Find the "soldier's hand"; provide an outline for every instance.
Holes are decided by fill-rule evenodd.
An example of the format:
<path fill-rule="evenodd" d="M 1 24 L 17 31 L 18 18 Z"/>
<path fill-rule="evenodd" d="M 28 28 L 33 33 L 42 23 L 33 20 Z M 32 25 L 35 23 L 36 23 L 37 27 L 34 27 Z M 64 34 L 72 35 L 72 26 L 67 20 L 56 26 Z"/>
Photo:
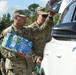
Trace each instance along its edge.
<path fill-rule="evenodd" d="M 48 16 L 53 17 L 55 16 L 55 13 L 51 11 L 48 11 Z"/>
<path fill-rule="evenodd" d="M 36 61 L 37 64 L 40 65 L 42 60 L 42 57 L 38 57 Z"/>
<path fill-rule="evenodd" d="M 24 56 L 23 53 L 21 53 L 17 52 L 16 55 L 17 56 L 24 59 L 25 58 L 29 57 L 28 56 Z"/>

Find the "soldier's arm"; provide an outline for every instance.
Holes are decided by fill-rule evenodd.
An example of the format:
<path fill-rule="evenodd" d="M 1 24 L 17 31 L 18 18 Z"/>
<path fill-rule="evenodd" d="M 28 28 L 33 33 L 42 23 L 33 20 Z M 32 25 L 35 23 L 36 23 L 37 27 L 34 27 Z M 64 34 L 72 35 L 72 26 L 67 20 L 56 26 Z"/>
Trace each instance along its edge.
<path fill-rule="evenodd" d="M 6 58 L 7 58 L 14 61 L 15 59 L 15 62 L 17 58 L 23 58 L 23 59 L 27 57 L 28 56 L 25 56 L 21 53 L 16 52 L 12 51 L 10 51 L 2 47 L 0 47 L 0 51 L 3 57 Z"/>
<path fill-rule="evenodd" d="M 13 60 L 16 58 L 16 52 L 10 51 L 2 47 L 0 47 L 0 51 L 3 57 L 6 58 Z"/>
<path fill-rule="evenodd" d="M 11 60 L 16 60 L 17 57 L 22 57 L 20 58 L 24 57 L 22 55 L 18 53 L 13 51 L 9 51 L 8 49 L 4 48 L 1 46 L 0 47 L 0 52 L 4 58 L 7 58 Z M 8 30 L 4 30 L 3 32 L 2 30 L 1 37 L 4 37 L 8 32 Z M 2 43 L 3 38 L 1 41 Z"/>
<path fill-rule="evenodd" d="M 15 58 L 16 57 L 16 53 L 8 50 L 4 48 L 0 45 L 0 53 L 1 53 L 3 57 L 12 59 L 13 56 Z M 2 31 L 0 35 L 2 37 L 3 37 L 9 32 L 11 28 L 9 26 L 8 28 Z M 3 40 L 2 38 L 1 43 Z"/>
<path fill-rule="evenodd" d="M 27 57 L 28 56 L 25 56 L 21 53 L 8 50 L 9 49 L 3 48 L 1 45 L 0 47 L 0 51 L 1 55 L 5 58 L 7 58 L 14 61 L 18 58 L 23 58 L 23 59 Z"/>
<path fill-rule="evenodd" d="M 10 51 L 6 49 L 1 46 L 0 47 L 0 52 L 2 56 L 2 58 L 7 58 L 11 60 L 16 60 L 16 52 Z"/>
<path fill-rule="evenodd" d="M 29 30 L 30 28 L 31 30 L 32 37 L 34 37 L 37 36 L 35 37 L 40 36 L 44 36 L 45 35 L 50 31 L 48 30 L 52 30 L 50 29 L 54 26 L 53 19 L 53 18 L 48 16 L 44 23 L 40 26 L 39 26 L 35 24 L 34 23 L 28 26 Z"/>
<path fill-rule="evenodd" d="M 33 37 L 38 36 L 42 36 L 46 35 L 49 31 L 49 29 L 50 31 L 53 26 L 54 26 L 53 19 L 53 18 L 48 16 L 44 23 L 40 26 L 35 26 L 35 30 L 33 27 Z"/>
<path fill-rule="evenodd" d="M 39 30 L 42 35 L 44 35 L 48 33 L 50 31 L 48 30 L 52 30 L 50 29 L 54 26 L 53 19 L 52 17 L 48 16 L 44 23 L 42 23 L 44 24 L 40 26 Z"/>

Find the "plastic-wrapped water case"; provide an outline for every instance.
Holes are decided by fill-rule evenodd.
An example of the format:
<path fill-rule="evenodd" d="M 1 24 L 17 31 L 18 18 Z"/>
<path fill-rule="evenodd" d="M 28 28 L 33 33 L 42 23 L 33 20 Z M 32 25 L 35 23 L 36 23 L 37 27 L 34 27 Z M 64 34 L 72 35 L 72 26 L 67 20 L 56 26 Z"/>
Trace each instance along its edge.
<path fill-rule="evenodd" d="M 27 55 L 30 51 L 32 47 L 32 42 L 27 40 L 27 39 L 24 38 L 13 34 L 12 33 L 8 33 L 4 38 L 2 43 L 2 47 L 6 48 L 8 50 L 22 53 L 25 55 Z"/>

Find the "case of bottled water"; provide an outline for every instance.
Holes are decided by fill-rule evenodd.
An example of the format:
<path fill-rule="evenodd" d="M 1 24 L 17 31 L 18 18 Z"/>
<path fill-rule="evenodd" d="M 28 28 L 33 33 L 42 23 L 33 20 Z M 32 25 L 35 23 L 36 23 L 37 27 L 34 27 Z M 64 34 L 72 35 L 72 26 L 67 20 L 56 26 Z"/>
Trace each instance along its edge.
<path fill-rule="evenodd" d="M 27 55 L 30 51 L 32 47 L 32 42 L 27 40 L 27 39 L 24 38 L 13 34 L 12 33 L 8 33 L 4 38 L 2 43 L 2 47 L 6 48 L 8 50 L 22 53 L 25 55 Z"/>

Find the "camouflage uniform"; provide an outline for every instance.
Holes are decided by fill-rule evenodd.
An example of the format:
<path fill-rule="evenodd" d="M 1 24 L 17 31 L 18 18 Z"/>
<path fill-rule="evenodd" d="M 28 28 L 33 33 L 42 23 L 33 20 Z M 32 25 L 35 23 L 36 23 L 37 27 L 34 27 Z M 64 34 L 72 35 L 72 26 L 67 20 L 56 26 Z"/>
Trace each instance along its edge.
<path fill-rule="evenodd" d="M 27 61 L 24 57 L 24 59 L 19 57 L 17 57 L 15 52 L 11 52 L 3 48 L 1 49 L 0 50 L 1 50 L 1 54 L 6 58 L 5 66 L 7 75 L 29 75 L 31 74 L 30 70 L 28 73 L 27 63 Z M 6 34 L 10 32 L 17 35 L 28 39 L 29 41 L 30 39 L 29 31 L 27 31 L 31 29 L 26 30 L 28 29 L 24 28 L 23 27 L 22 31 L 17 29 L 14 25 L 11 25 L 11 26 L 4 30 L 2 33 Z M 30 59 L 31 59 L 31 57 L 27 58 Z M 31 61 L 32 60 L 30 60 L 30 61 Z"/>
<path fill-rule="evenodd" d="M 15 52 L 11 52 L 1 47 L 0 51 L 2 55 L 6 58 L 5 68 L 6 68 L 7 75 L 31 75 L 32 71 L 33 61 L 32 63 L 32 58 L 34 54 L 30 53 L 29 52 L 29 57 L 25 59 L 18 57 L 17 57 Z M 25 38 L 33 42 L 34 45 L 34 43 L 37 44 L 34 42 L 37 42 L 32 39 L 34 38 L 41 37 L 42 36 L 46 34 L 47 34 L 48 30 L 49 31 L 51 27 L 50 23 L 51 24 L 53 25 L 53 21 L 52 23 L 51 18 L 48 17 L 45 23 L 41 26 L 40 27 L 36 24 L 35 23 L 33 27 L 23 27 L 23 29 L 22 30 L 18 30 L 14 25 L 12 25 L 3 31 L 2 33 L 6 34 L 10 32 L 17 35 Z"/>
<path fill-rule="evenodd" d="M 47 24 L 48 19 L 50 19 L 50 22 L 48 23 L 48 25 L 51 25 L 49 26 L 50 28 L 48 28 L 46 29 L 47 33 L 45 33 L 45 31 L 44 31 L 44 34 L 42 34 L 38 32 L 39 34 L 36 34 L 32 39 L 33 40 L 33 48 L 32 49 L 33 49 L 33 55 L 32 55 L 32 59 L 34 64 L 35 64 L 33 65 L 32 72 L 33 74 L 32 75 L 35 75 L 35 72 L 36 72 L 36 63 L 35 62 L 38 56 L 40 56 L 43 57 L 43 51 L 46 43 L 47 42 L 51 40 L 51 28 L 53 27 L 54 24 L 53 25 L 52 18 L 50 18 L 48 17 L 45 21 L 44 24 L 42 26 Z M 28 27 L 31 27 L 32 29 L 35 29 L 36 26 L 39 27 L 39 25 L 37 24 L 37 22 L 35 22 Z M 41 35 L 41 36 L 37 36 L 37 35 Z M 51 22 L 52 22 L 52 25 Z M 45 35 L 44 35 L 45 34 Z"/>
<path fill-rule="evenodd" d="M 37 32 L 38 34 L 35 34 L 35 36 L 32 39 L 33 40 L 33 49 L 36 55 L 38 55 L 42 57 L 43 54 L 43 50 L 46 43 L 47 42 L 51 39 L 51 33 L 50 32 L 52 27 L 53 27 L 53 21 L 52 21 L 52 18 L 49 18 L 48 16 L 44 23 L 42 26 L 42 27 L 47 24 L 47 23 L 48 22 L 48 26 L 49 28 L 48 28 L 47 29 L 45 28 L 43 31 L 45 33 Z M 35 27 L 39 27 L 40 28 L 41 26 L 39 27 L 39 25 L 37 24 L 37 22 L 34 22 L 32 25 L 28 26 L 31 27 L 32 29 L 35 29 Z M 48 19 L 50 19 L 50 22 L 48 22 L 49 20 Z M 52 23 L 51 22 L 52 22 Z"/>
<path fill-rule="evenodd" d="M 43 33 L 44 32 L 44 34 L 41 35 L 41 32 L 40 33 L 36 34 L 36 36 L 33 37 L 33 51 L 34 51 L 33 58 L 32 58 L 34 63 L 34 66 L 33 66 L 33 75 L 35 75 L 36 72 L 36 64 L 35 61 L 36 61 L 37 57 L 43 57 L 43 50 L 44 50 L 45 45 L 49 41 L 51 40 L 51 29 L 53 27 L 54 24 L 52 24 L 53 23 L 53 18 L 52 17 L 49 17 L 50 15 L 47 18 L 45 16 L 46 19 L 45 22 L 40 26 L 40 25 L 39 26 L 37 22 L 35 22 L 29 26 L 32 27 L 33 30 L 36 26 L 40 28 L 40 27 L 43 27 L 43 25 L 46 25 L 48 23 L 48 24 L 50 28 L 48 28 L 46 30 L 44 29 Z M 37 14 L 40 14 L 40 15 L 49 15 L 45 12 L 45 8 L 42 7 L 39 7 L 37 8 Z M 49 18 L 50 19 L 50 22 L 49 23 L 47 22 Z M 41 36 L 37 36 L 38 35 L 40 34 Z M 45 31 L 47 31 L 46 33 Z M 44 18 L 44 17 L 42 16 Z M 39 18 L 38 18 L 39 19 Z M 52 22 L 52 23 L 51 22 Z"/>

